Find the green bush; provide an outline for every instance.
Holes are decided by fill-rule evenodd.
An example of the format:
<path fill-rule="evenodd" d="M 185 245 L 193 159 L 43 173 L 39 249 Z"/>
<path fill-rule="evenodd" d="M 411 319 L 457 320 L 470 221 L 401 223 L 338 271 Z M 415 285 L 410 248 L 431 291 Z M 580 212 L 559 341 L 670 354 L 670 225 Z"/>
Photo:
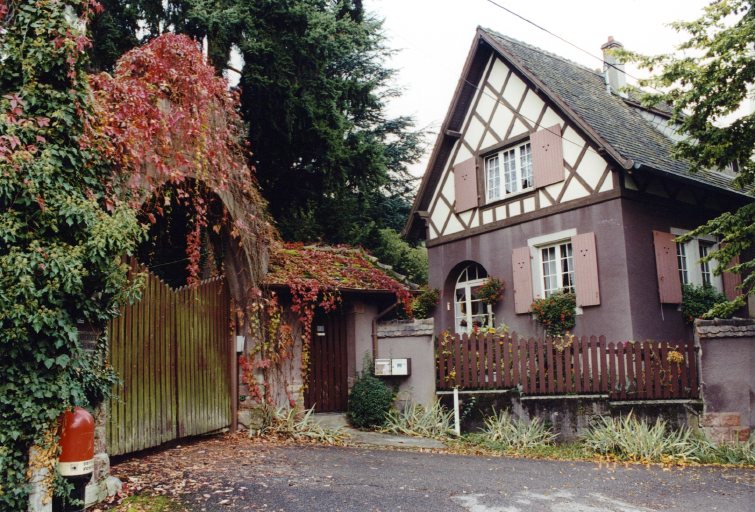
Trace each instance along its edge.
<path fill-rule="evenodd" d="M 352 425 L 358 428 L 369 428 L 382 427 L 385 423 L 394 398 L 393 392 L 379 379 L 371 375 L 372 370 L 367 368 L 354 384 L 349 395 L 348 406 L 348 418 Z"/>
<path fill-rule="evenodd" d="M 406 276 L 410 281 L 419 285 L 427 284 L 428 274 L 428 251 L 423 245 L 413 246 L 404 240 L 398 232 L 389 228 L 371 230 L 370 234 L 359 242 L 384 264 L 391 265 L 395 271 Z"/>
<path fill-rule="evenodd" d="M 727 302 L 726 297 L 720 292 L 711 286 L 683 285 L 682 303 L 681 308 L 682 314 L 685 322 L 691 324 L 697 318 L 703 318 L 708 311 L 715 306 L 722 303 Z"/>
<path fill-rule="evenodd" d="M 576 297 L 574 293 L 563 291 L 558 291 L 545 298 L 538 299 L 533 302 L 531 307 L 532 311 L 536 316 L 535 320 L 543 326 L 547 334 L 554 336 L 561 336 L 575 327 L 575 315 L 576 301 Z"/>
<path fill-rule="evenodd" d="M 434 289 L 425 289 L 413 299 L 412 306 L 412 311 L 414 318 L 419 319 L 430 318 L 433 314 L 434 310 L 438 303 L 440 295 L 438 289 L 432 288 Z"/>

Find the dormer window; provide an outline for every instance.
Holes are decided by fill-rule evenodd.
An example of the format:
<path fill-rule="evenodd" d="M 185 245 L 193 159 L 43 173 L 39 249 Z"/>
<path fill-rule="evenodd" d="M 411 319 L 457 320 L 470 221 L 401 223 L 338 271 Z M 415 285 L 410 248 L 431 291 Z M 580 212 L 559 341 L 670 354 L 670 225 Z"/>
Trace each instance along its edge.
<path fill-rule="evenodd" d="M 516 146 L 506 148 L 487 157 L 485 161 L 486 184 L 487 188 L 486 195 L 488 202 L 497 200 L 533 188 L 532 155 L 531 144 L 527 142 Z"/>

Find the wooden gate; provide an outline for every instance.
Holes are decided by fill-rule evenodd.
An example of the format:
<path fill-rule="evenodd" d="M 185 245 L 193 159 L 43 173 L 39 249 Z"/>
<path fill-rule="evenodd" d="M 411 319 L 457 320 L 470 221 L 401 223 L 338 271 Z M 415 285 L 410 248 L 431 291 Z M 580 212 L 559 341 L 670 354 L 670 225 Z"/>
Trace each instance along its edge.
<path fill-rule="evenodd" d="M 110 360 L 121 379 L 110 402 L 107 434 L 108 450 L 111 455 L 124 454 L 156 446 L 177 438 L 201 434 L 227 427 L 231 422 L 231 374 L 233 362 L 229 328 L 230 300 L 227 284 L 222 277 L 207 280 L 194 287 L 183 287 L 174 291 L 151 272 L 146 272 L 147 278 L 141 301 L 121 309 L 120 316 L 109 322 Z"/>
<path fill-rule="evenodd" d="M 314 407 L 316 412 L 346 412 L 348 399 L 348 375 L 347 342 L 345 318 L 342 314 L 332 313 L 325 316 L 317 317 L 314 322 L 312 333 L 312 341 L 310 349 L 310 369 L 307 389 L 305 395 L 305 406 L 309 408 Z"/>

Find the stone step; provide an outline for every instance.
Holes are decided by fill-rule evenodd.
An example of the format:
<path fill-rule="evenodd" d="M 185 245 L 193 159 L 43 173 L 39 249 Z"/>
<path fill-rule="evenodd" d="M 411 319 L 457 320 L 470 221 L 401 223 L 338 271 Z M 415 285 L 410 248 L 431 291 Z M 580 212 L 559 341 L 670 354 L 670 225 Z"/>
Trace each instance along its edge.
<path fill-rule="evenodd" d="M 332 429 L 348 427 L 349 424 L 345 413 L 319 413 L 311 415 L 311 419 L 318 424 L 324 427 Z"/>

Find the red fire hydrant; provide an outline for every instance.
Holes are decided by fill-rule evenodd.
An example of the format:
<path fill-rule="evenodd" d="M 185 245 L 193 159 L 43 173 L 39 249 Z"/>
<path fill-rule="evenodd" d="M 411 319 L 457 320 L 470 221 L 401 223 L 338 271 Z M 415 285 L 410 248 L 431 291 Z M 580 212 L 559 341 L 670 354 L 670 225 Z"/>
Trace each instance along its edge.
<path fill-rule="evenodd" d="M 93 416 L 83 408 L 76 407 L 71 411 L 65 412 L 60 420 L 60 440 L 61 450 L 58 468 L 59 473 L 73 485 L 73 490 L 69 496 L 55 499 L 53 503 L 53 512 L 77 512 L 84 511 L 85 489 L 87 484 L 91 479 L 94 467 L 94 436 L 95 424 Z"/>

